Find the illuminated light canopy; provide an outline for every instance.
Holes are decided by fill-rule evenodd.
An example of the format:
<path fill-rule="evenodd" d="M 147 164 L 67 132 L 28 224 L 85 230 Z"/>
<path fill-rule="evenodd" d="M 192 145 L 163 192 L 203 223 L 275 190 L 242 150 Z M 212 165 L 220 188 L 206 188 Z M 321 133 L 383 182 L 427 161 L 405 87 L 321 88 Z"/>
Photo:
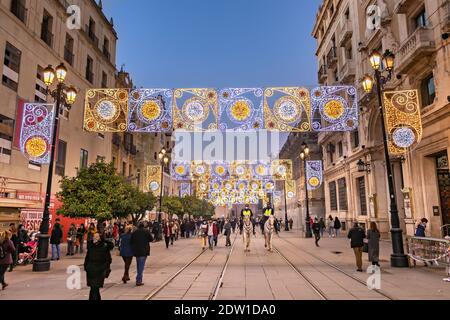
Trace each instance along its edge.
<path fill-rule="evenodd" d="M 172 90 L 166 89 L 138 89 L 131 92 L 129 98 L 129 102 L 130 108 L 128 118 L 128 128 L 130 132 L 167 132 L 171 131 L 173 126 L 172 119 L 172 114 L 173 94 Z"/>
<path fill-rule="evenodd" d="M 271 176 L 276 180 L 292 180 L 293 173 L 292 160 L 273 160 L 271 166 Z"/>
<path fill-rule="evenodd" d="M 191 184 L 189 183 L 181 183 L 180 188 L 180 197 L 183 198 L 191 195 Z"/>
<path fill-rule="evenodd" d="M 55 114 L 54 112 L 55 104 L 25 104 L 23 109 L 22 122 L 20 137 L 20 148 L 22 153 L 31 161 L 41 164 L 48 164 L 50 161 L 50 147 L 53 136 L 53 126 Z"/>
<path fill-rule="evenodd" d="M 171 175 L 173 179 L 178 181 L 183 180 L 190 180 L 191 178 L 190 169 L 191 171 L 191 163 L 187 162 L 173 161 L 171 164 Z"/>
<path fill-rule="evenodd" d="M 219 162 L 217 161 L 212 163 L 212 170 L 211 175 L 213 179 L 225 179 L 229 178 L 229 163 L 225 162 Z"/>
<path fill-rule="evenodd" d="M 331 86 L 329 87 L 322 87 L 316 88 L 311 92 L 312 110 L 311 117 L 314 119 L 321 119 L 321 121 L 313 121 L 312 126 L 313 131 L 321 132 L 330 131 L 353 131 L 358 127 L 359 117 L 357 89 L 352 86 Z"/>
<path fill-rule="evenodd" d="M 297 132 L 306 132 L 311 130 L 310 121 L 310 95 L 308 89 L 297 87 L 280 87 L 278 88 L 267 88 L 264 92 L 264 114 L 265 128 L 270 131 Z"/>
<path fill-rule="evenodd" d="M 316 190 L 320 188 L 323 182 L 323 165 L 322 161 L 307 161 L 306 164 L 306 178 L 307 182 L 308 190 Z"/>
<path fill-rule="evenodd" d="M 261 128 L 263 127 L 263 90 L 259 88 L 231 88 L 221 90 L 219 94 L 219 103 L 220 107 L 219 118 L 219 129 L 223 131 L 227 130 L 240 131 L 249 131 Z"/>
<path fill-rule="evenodd" d="M 422 138 L 423 130 L 421 117 L 418 90 L 404 90 L 406 91 L 385 92 L 384 97 L 385 117 L 386 131 L 388 138 L 388 147 L 390 155 L 401 155 L 407 152 L 419 144 Z"/>
<path fill-rule="evenodd" d="M 159 196 L 159 193 L 161 189 L 161 183 L 162 167 L 160 166 L 147 166 L 146 182 L 144 186 L 144 191 L 147 192 L 152 192 L 155 196 Z"/>

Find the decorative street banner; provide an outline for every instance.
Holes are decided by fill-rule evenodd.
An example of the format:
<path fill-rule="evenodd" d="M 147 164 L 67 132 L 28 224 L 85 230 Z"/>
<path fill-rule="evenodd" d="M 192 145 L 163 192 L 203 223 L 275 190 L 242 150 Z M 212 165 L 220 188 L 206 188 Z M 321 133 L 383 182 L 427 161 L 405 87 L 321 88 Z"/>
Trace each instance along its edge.
<path fill-rule="evenodd" d="M 271 165 L 269 163 L 263 162 L 259 162 L 255 163 L 252 163 L 251 165 L 252 175 L 252 179 L 259 180 L 261 180 L 267 178 L 270 174 Z"/>
<path fill-rule="evenodd" d="M 216 89 L 176 89 L 174 93 L 174 105 L 173 112 L 174 130 L 189 131 L 213 131 L 218 129 L 218 97 Z"/>
<path fill-rule="evenodd" d="M 307 161 L 306 164 L 306 177 L 308 189 L 310 191 L 319 189 L 323 182 L 323 166 L 322 161 Z"/>
<path fill-rule="evenodd" d="M 190 180 L 191 178 L 190 173 L 191 167 L 191 163 L 189 162 L 185 162 L 173 161 L 170 168 L 171 170 L 171 174 L 172 178 L 178 181 L 183 180 Z"/>
<path fill-rule="evenodd" d="M 328 131 L 353 131 L 358 127 L 359 119 L 359 115 L 357 91 L 355 87 L 351 86 L 331 86 L 329 87 L 319 87 L 314 89 L 311 94 L 312 108 L 312 112 L 311 112 L 313 121 L 312 126 L 313 131 L 321 132 Z"/>
<path fill-rule="evenodd" d="M 275 191 L 273 194 L 273 201 L 275 205 L 277 205 L 281 203 L 282 193 L 281 191 Z"/>
<path fill-rule="evenodd" d="M 190 170 L 192 175 L 195 179 L 206 180 L 210 178 L 210 173 L 211 169 L 209 164 L 207 162 L 199 161 L 195 161 L 191 163 L 191 168 Z"/>
<path fill-rule="evenodd" d="M 86 93 L 86 97 L 84 117 L 84 129 L 91 132 L 126 132 L 128 129 L 128 90 L 124 89 L 88 89 Z"/>
<path fill-rule="evenodd" d="M 216 179 L 218 180 L 213 180 L 211 183 L 211 190 L 214 192 L 220 192 L 220 191 L 222 188 L 222 180 Z"/>
<path fill-rule="evenodd" d="M 22 125 L 20 135 L 20 148 L 25 157 L 31 161 L 42 164 L 48 164 L 50 161 L 50 155 L 54 124 L 55 112 L 55 105 L 51 104 L 25 103 L 22 116 Z"/>
<path fill-rule="evenodd" d="M 213 161 L 211 167 L 211 175 L 212 179 L 223 180 L 228 179 L 230 176 L 230 172 L 229 163 L 225 162 L 223 162 Z"/>
<path fill-rule="evenodd" d="M 180 190 L 180 197 L 183 198 L 191 195 L 191 184 L 189 183 L 181 183 Z"/>
<path fill-rule="evenodd" d="M 386 132 L 388 139 L 388 145 L 389 153 L 393 155 L 400 155 L 405 153 L 412 147 L 420 143 L 423 131 L 420 111 L 419 108 L 419 98 L 417 90 L 404 90 L 406 91 L 384 92 L 384 99 Z"/>
<path fill-rule="evenodd" d="M 296 181 L 294 180 L 286 180 L 285 183 L 285 187 L 286 197 L 289 199 L 293 199 L 297 194 L 297 192 L 296 187 L 297 189 Z"/>
<path fill-rule="evenodd" d="M 275 182 L 272 180 L 267 180 L 269 181 L 264 181 L 263 184 L 263 188 L 266 193 L 273 193 L 275 190 Z"/>
<path fill-rule="evenodd" d="M 155 196 L 160 196 L 161 186 L 162 171 L 162 167 L 160 166 L 147 166 L 146 183 L 144 187 L 144 191 L 147 192 L 153 192 Z"/>
<path fill-rule="evenodd" d="M 204 196 L 205 194 L 209 192 L 209 183 L 207 181 L 197 180 L 196 183 L 196 189 L 198 193 L 200 196 Z"/>
<path fill-rule="evenodd" d="M 229 130 L 238 131 L 249 131 L 259 129 L 263 127 L 263 89 L 257 88 L 230 88 L 220 91 L 219 98 L 220 111 L 219 114 L 219 129 L 223 131 Z"/>
<path fill-rule="evenodd" d="M 130 132 L 167 132 L 171 131 L 173 126 L 172 121 L 172 108 L 173 92 L 169 89 L 137 89 L 130 93 L 129 101 L 128 130 Z"/>
<path fill-rule="evenodd" d="M 276 180 L 292 180 L 293 178 L 293 169 L 292 160 L 273 160 L 271 166 L 271 173 L 272 177 Z"/>
<path fill-rule="evenodd" d="M 283 87 L 281 88 L 267 88 L 264 93 L 265 98 L 264 107 L 264 114 L 265 128 L 270 131 L 295 132 L 306 132 L 311 130 L 310 121 L 311 112 L 310 107 L 310 97 L 308 89 L 297 87 Z"/>
<path fill-rule="evenodd" d="M 231 175 L 236 178 L 240 180 L 247 180 L 251 179 L 251 175 L 250 168 L 247 161 L 235 161 L 231 163 Z"/>

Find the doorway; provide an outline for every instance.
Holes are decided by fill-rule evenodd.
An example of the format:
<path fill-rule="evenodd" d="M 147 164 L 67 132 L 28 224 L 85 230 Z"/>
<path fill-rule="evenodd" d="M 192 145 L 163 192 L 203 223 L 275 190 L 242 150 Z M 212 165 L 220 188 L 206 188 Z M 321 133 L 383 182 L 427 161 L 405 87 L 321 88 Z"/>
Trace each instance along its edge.
<path fill-rule="evenodd" d="M 443 226 L 450 225 L 450 173 L 449 169 L 448 156 L 447 152 L 445 152 L 436 156 L 436 162 L 438 182 L 440 200 L 441 206 L 442 222 Z M 449 236 L 450 228 L 444 228 L 444 236 Z"/>

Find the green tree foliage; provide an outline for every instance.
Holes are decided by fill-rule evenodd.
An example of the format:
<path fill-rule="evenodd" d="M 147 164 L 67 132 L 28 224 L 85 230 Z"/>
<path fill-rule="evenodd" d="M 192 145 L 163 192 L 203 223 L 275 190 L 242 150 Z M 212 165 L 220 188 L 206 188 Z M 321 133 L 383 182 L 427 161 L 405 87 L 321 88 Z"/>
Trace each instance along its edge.
<path fill-rule="evenodd" d="M 183 206 L 180 198 L 179 197 L 171 196 L 164 196 L 162 202 L 162 211 L 171 215 L 175 214 L 179 216 L 184 214 L 183 213 Z"/>
<path fill-rule="evenodd" d="M 206 217 L 213 216 L 215 212 L 215 207 L 205 200 L 198 199 L 197 197 L 193 196 L 187 196 L 185 197 L 180 199 L 181 201 L 183 210 L 183 214 L 187 214 L 192 215 L 196 217 L 200 217 L 201 216 Z"/>

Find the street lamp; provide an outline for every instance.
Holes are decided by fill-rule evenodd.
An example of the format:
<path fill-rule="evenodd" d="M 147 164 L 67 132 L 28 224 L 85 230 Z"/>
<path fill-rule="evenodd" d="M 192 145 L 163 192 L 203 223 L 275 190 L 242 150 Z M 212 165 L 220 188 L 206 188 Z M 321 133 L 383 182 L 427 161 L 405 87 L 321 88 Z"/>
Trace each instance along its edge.
<path fill-rule="evenodd" d="M 308 185 L 306 170 L 306 161 L 308 157 L 309 159 L 310 150 L 307 144 L 304 142 L 302 145 L 302 152 L 300 153 L 300 157 L 303 163 L 304 172 L 305 178 L 305 186 L 306 214 L 306 221 L 305 228 L 306 226 L 305 234 L 305 238 L 312 238 L 312 232 L 310 222 L 309 202 Z"/>
<path fill-rule="evenodd" d="M 76 100 L 77 90 L 72 86 L 66 86 L 65 81 L 68 71 L 62 62 L 56 69 L 55 71 L 51 65 L 43 70 L 44 82 L 47 87 L 47 95 L 50 95 L 56 103 L 55 108 L 55 117 L 53 125 L 53 133 L 52 142 L 50 150 L 50 161 L 49 165 L 45 200 L 43 216 L 38 237 L 38 248 L 37 257 L 33 264 L 33 272 L 44 272 L 50 270 L 50 260 L 48 257 L 49 237 L 50 205 L 52 185 L 55 156 L 55 148 L 57 141 L 57 135 L 59 123 L 60 110 L 61 106 L 70 109 Z M 49 88 L 53 83 L 56 77 L 58 81 L 56 88 L 57 89 L 51 90 Z"/>
<path fill-rule="evenodd" d="M 162 219 L 162 200 L 163 196 L 164 178 L 164 171 L 165 167 L 169 162 L 170 160 L 168 156 L 167 157 L 167 152 L 165 148 L 164 148 L 159 152 L 158 156 L 162 167 L 161 174 L 161 181 L 160 192 L 159 205 L 158 222 L 161 223 Z"/>
<path fill-rule="evenodd" d="M 403 237 L 403 232 L 400 227 L 400 222 L 395 194 L 394 180 L 388 146 L 388 140 L 386 132 L 384 109 L 382 95 L 382 91 L 386 83 L 391 80 L 392 75 L 395 63 L 395 55 L 387 49 L 383 56 L 378 52 L 373 52 L 370 57 L 369 60 L 375 73 L 375 81 L 368 75 L 363 79 L 362 84 L 364 89 L 368 94 L 372 91 L 374 82 L 376 84 L 380 115 L 381 115 L 381 122 L 383 138 L 385 157 L 390 200 L 391 229 L 393 252 L 391 256 L 391 267 L 409 267 L 407 256 L 404 254 Z M 369 85 L 371 81 L 373 85 Z"/>

